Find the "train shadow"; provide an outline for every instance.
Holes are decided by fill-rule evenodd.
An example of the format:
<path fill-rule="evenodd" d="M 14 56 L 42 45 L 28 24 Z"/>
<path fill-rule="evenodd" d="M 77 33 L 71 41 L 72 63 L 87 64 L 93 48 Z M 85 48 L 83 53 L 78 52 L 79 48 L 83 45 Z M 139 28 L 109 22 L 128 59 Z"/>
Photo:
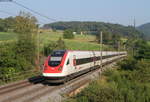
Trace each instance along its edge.
<path fill-rule="evenodd" d="M 45 77 L 38 75 L 40 76 L 36 76 L 29 78 L 28 77 L 28 81 L 33 84 L 41 84 L 49 86 L 58 86 L 63 84 L 61 83 L 52 83 L 48 82 L 43 78 Z"/>
<path fill-rule="evenodd" d="M 33 84 L 38 84 L 42 82 L 43 80 L 44 82 L 44 78 L 43 77 L 39 75 L 40 76 L 36 76 L 29 78 L 28 77 L 28 81 Z"/>

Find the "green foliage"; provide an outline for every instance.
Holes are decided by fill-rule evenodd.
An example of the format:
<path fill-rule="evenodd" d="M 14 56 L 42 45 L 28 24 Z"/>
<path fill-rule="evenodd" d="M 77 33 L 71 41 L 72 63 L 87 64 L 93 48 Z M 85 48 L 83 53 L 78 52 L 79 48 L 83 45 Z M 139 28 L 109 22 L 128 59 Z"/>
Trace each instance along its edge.
<path fill-rule="evenodd" d="M 130 55 L 132 56 L 137 60 L 147 59 L 148 61 L 150 58 L 150 47 L 149 43 L 145 41 L 140 39 L 141 40 L 137 39 L 129 39 L 126 43 L 125 45 Z"/>
<path fill-rule="evenodd" d="M 136 28 L 138 29 L 138 30 L 144 33 L 145 37 L 146 40 L 150 40 L 150 23 L 147 23 L 142 25 Z"/>
<path fill-rule="evenodd" d="M 33 65 L 35 64 L 35 63 L 37 52 L 36 40 L 37 36 L 37 28 L 36 21 L 37 21 L 35 17 L 30 15 L 30 14 L 22 12 L 20 12 L 20 15 L 15 18 L 16 23 L 14 27 L 14 31 L 18 34 L 18 40 L 16 46 L 16 52 L 18 55 L 19 56 L 24 58 Z"/>
<path fill-rule="evenodd" d="M 124 60 L 118 64 L 118 70 L 110 70 L 106 71 L 103 75 L 105 76 L 105 81 L 97 81 L 93 82 L 85 89 L 80 93 L 69 100 L 73 100 L 75 102 L 149 102 L 150 100 L 150 59 L 147 58 L 149 57 L 144 55 L 146 52 L 147 54 L 147 44 L 143 42 L 138 42 L 140 41 L 136 42 L 134 46 L 136 45 L 138 49 L 137 48 L 136 56 L 138 56 L 142 54 L 142 58 L 136 57 L 129 57 Z M 141 54 L 141 49 L 144 52 L 142 53 Z M 72 101 L 68 101 L 66 102 L 70 102 Z"/>
<path fill-rule="evenodd" d="M 73 39 L 74 37 L 74 35 L 72 31 L 70 30 L 65 30 L 63 34 L 63 38 L 66 39 Z"/>
<path fill-rule="evenodd" d="M 137 65 L 137 61 L 133 58 L 132 57 L 128 57 L 128 58 L 123 60 L 123 61 L 117 64 L 120 65 L 121 69 L 126 70 L 133 70 L 137 68 L 135 66 Z"/>
<path fill-rule="evenodd" d="M 32 64 L 28 62 L 24 57 L 20 56 L 19 55 L 16 51 L 16 47 L 15 49 L 16 44 L 15 42 L 11 42 L 11 43 L 0 44 L 0 68 L 7 67 L 13 67 L 17 69 L 17 70 L 24 71 L 25 69 L 28 70 L 28 67 Z"/>
<path fill-rule="evenodd" d="M 142 61 L 138 61 L 136 67 L 137 70 L 133 73 L 133 78 L 134 76 L 135 80 L 141 83 L 150 83 L 150 60 L 140 60 Z"/>
<path fill-rule="evenodd" d="M 138 40 L 135 44 L 136 55 L 134 56 L 137 60 L 146 59 L 150 59 L 150 46 L 147 42 L 142 40 Z"/>
<path fill-rule="evenodd" d="M 112 71 L 106 72 L 107 79 L 105 83 L 101 81 L 100 82 L 98 81 L 90 83 L 89 87 L 88 87 L 85 89 L 80 93 L 76 96 L 69 100 L 74 100 L 74 102 L 149 102 L 150 100 L 150 84 L 148 83 L 143 83 L 136 81 L 136 77 L 131 74 L 133 74 L 130 70 L 129 72 L 125 71 L 114 71 L 110 70 Z M 70 102 L 72 101 L 68 101 L 66 102 Z M 111 74 L 108 74 L 109 73 Z"/>
<path fill-rule="evenodd" d="M 86 32 L 86 34 L 99 34 L 99 30 L 104 31 L 106 31 L 112 34 L 113 35 L 118 34 L 125 37 L 132 38 L 142 37 L 143 34 L 137 30 L 133 27 L 129 26 L 125 26 L 117 24 L 106 23 L 102 22 L 82 22 L 75 21 L 71 22 L 57 22 L 49 24 L 45 24 L 44 27 L 45 28 L 50 28 L 60 30 L 72 29 L 71 30 L 79 33 L 82 32 Z M 67 26 L 68 25 L 70 26 Z"/>
<path fill-rule="evenodd" d="M 6 67 L 13 67 L 16 65 L 16 61 L 15 58 L 16 60 L 15 56 L 16 56 L 15 52 L 13 48 L 15 45 L 14 43 L 6 43 L 4 44 L 0 44 L 0 67 L 3 67 L 1 68 Z"/>
<path fill-rule="evenodd" d="M 17 35 L 16 34 L 11 32 L 12 33 L 8 32 L 0 32 L 0 41 L 12 40 L 16 40 L 17 39 Z"/>
<path fill-rule="evenodd" d="M 111 44 L 113 40 L 112 39 L 112 34 L 110 32 L 104 31 L 103 32 L 103 43 L 106 44 Z M 100 38 L 101 40 L 100 35 L 100 33 L 96 35 L 96 38 L 99 43 L 100 43 Z M 99 32 L 100 32 L 100 31 L 99 30 Z"/>
<path fill-rule="evenodd" d="M 12 30 L 15 23 L 15 19 L 12 17 L 7 17 L 9 18 L 1 19 L 0 20 L 0 32 L 6 32 L 10 30 L 11 32 L 11 28 Z"/>
<path fill-rule="evenodd" d="M 55 50 L 65 50 L 66 48 L 65 42 L 61 39 L 63 38 L 59 38 L 59 40 L 55 42 L 50 41 L 47 45 L 44 46 L 44 55 L 47 56 L 53 52 Z"/>
<path fill-rule="evenodd" d="M 16 47 L 16 42 L 10 42 L 6 43 L 0 43 L 0 81 L 6 82 L 11 81 L 13 81 L 9 79 L 13 79 L 11 78 L 16 77 L 15 73 L 27 71 L 33 69 L 33 65 L 23 57 L 22 56 L 18 56 L 18 54 L 16 52 L 15 45 Z"/>
<path fill-rule="evenodd" d="M 20 15 L 15 18 L 15 22 L 16 22 L 14 26 L 13 27 L 14 30 L 17 34 L 18 38 L 16 42 L 14 41 L 9 41 L 8 43 L 4 42 L 6 43 L 1 42 L 0 45 L 0 82 L 2 79 L 6 79 L 8 81 L 9 81 L 8 79 L 12 78 L 14 75 L 14 73 L 28 71 L 28 70 L 32 70 L 34 68 L 36 57 L 36 35 L 35 35 L 37 31 L 36 19 L 32 16 L 28 14 L 22 12 Z M 6 20 L 8 21 L 8 22 L 12 20 L 10 18 Z"/>
<path fill-rule="evenodd" d="M 10 67 L 3 67 L 5 68 L 0 68 L 0 79 L 1 77 L 3 81 L 6 81 L 6 80 L 3 79 L 7 79 L 7 82 L 9 80 L 10 80 L 13 76 L 14 78 L 16 71 L 17 73 L 16 68 Z"/>

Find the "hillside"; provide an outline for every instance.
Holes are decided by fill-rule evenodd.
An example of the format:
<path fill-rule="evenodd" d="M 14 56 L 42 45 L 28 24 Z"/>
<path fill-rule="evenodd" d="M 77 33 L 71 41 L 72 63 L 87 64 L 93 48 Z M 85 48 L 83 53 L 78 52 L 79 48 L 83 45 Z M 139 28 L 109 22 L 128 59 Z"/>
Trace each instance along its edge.
<path fill-rule="evenodd" d="M 140 31 L 143 32 L 146 37 L 148 37 L 149 41 L 150 39 L 150 23 L 145 23 L 147 24 L 144 24 L 136 28 Z"/>
<path fill-rule="evenodd" d="M 59 30 L 71 29 L 72 30 L 75 32 L 79 33 L 83 32 L 87 34 L 99 34 L 99 31 L 105 31 L 113 35 L 113 34 L 117 34 L 122 36 L 131 38 L 132 37 L 137 37 L 135 38 L 139 37 L 141 38 L 143 34 L 139 31 L 130 26 L 125 26 L 117 24 L 106 23 L 102 22 L 85 22 L 73 21 L 71 22 L 58 22 L 47 24 L 44 25 L 43 28 L 47 29 L 49 28 Z"/>

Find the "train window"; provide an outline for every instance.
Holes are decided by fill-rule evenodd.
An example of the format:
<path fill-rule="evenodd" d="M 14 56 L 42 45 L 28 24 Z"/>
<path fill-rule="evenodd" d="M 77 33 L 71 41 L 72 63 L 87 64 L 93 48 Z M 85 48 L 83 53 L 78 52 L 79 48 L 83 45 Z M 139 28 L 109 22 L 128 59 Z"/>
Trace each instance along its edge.
<path fill-rule="evenodd" d="M 76 59 L 76 65 L 79 65 L 88 63 L 93 62 L 93 58 L 95 61 L 99 61 L 101 58 L 100 56 L 96 56 L 98 57 L 92 57 L 79 59 Z M 106 55 L 108 56 L 103 56 L 102 55 L 102 59 L 105 59 L 116 56 L 118 55 Z"/>
<path fill-rule="evenodd" d="M 64 50 L 60 51 L 62 50 L 58 51 L 54 51 L 51 55 L 51 56 L 55 57 L 59 57 L 62 56 L 60 57 L 64 56 L 65 52 Z"/>
<path fill-rule="evenodd" d="M 65 51 L 54 51 L 51 55 L 51 56 L 48 62 L 48 65 L 52 67 L 55 67 L 61 64 L 61 61 L 65 53 Z"/>
<path fill-rule="evenodd" d="M 89 63 L 93 61 L 93 58 L 91 56 L 90 58 L 86 58 L 78 59 L 76 61 L 76 65 L 84 64 Z"/>
<path fill-rule="evenodd" d="M 68 58 L 67 65 L 69 65 L 70 61 L 69 63 L 69 59 Z"/>

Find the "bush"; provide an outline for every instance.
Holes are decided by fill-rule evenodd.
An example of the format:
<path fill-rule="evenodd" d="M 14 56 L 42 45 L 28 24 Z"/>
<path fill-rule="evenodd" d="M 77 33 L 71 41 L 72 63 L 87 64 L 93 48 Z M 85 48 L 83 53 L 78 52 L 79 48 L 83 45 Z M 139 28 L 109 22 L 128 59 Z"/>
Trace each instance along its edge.
<path fill-rule="evenodd" d="M 106 71 L 103 75 L 105 75 L 105 82 L 100 80 L 101 81 L 96 81 L 91 83 L 89 86 L 76 96 L 71 99 L 75 102 L 150 102 L 150 61 L 146 60 L 142 60 L 138 61 L 132 58 L 128 58 L 130 59 L 126 59 L 120 63 L 119 64 L 121 68 L 118 69 L 120 70 L 110 70 Z"/>
<path fill-rule="evenodd" d="M 135 80 L 142 83 L 149 83 L 150 81 L 150 61 L 149 61 L 141 60 L 143 61 L 138 61 L 137 66 L 136 64 L 137 68 L 135 69 L 137 69 L 133 74 L 135 79 L 133 80 Z"/>
<path fill-rule="evenodd" d="M 128 73 L 127 75 L 127 71 L 120 72 L 118 71 L 113 71 L 110 76 L 108 74 L 107 78 L 107 82 L 105 83 L 101 82 L 103 81 L 98 82 L 98 81 L 90 83 L 89 87 L 88 87 L 85 89 L 80 93 L 76 96 L 71 99 L 75 101 L 73 102 L 149 102 L 150 100 L 150 84 L 139 83 L 134 81 L 134 78 L 133 80 L 127 79 L 129 78 L 125 76 L 132 73 Z M 66 102 L 70 102 L 72 101 L 68 101 Z"/>
<path fill-rule="evenodd" d="M 73 39 L 74 37 L 74 35 L 71 30 L 65 30 L 63 34 L 63 38 L 66 39 Z"/>
<path fill-rule="evenodd" d="M 119 65 L 121 69 L 126 70 L 132 70 L 136 69 L 136 67 L 137 61 L 133 58 L 132 57 L 128 57 L 128 58 L 123 60 L 122 62 L 118 63 L 118 65 Z"/>
<path fill-rule="evenodd" d="M 66 48 L 65 42 L 64 42 L 60 37 L 59 40 L 55 42 L 50 41 L 47 45 L 44 46 L 44 55 L 47 56 L 52 53 L 53 50 L 65 50 Z"/>
<path fill-rule="evenodd" d="M 33 68 L 33 64 L 28 60 L 25 60 L 27 59 L 21 56 L 17 54 L 19 53 L 16 53 L 15 44 L 16 44 L 14 41 L 13 43 L 9 43 L 1 44 L 0 47 L 0 69 L 2 73 L 8 68 L 8 69 L 13 68 L 15 69 L 15 72 L 20 72 L 29 70 Z"/>
<path fill-rule="evenodd" d="M 4 68 L 0 68 L 0 77 L 1 77 L 3 81 L 8 81 L 12 79 L 12 77 L 13 77 L 17 76 L 14 74 L 17 72 L 16 68 L 10 67 L 6 67 Z"/>

